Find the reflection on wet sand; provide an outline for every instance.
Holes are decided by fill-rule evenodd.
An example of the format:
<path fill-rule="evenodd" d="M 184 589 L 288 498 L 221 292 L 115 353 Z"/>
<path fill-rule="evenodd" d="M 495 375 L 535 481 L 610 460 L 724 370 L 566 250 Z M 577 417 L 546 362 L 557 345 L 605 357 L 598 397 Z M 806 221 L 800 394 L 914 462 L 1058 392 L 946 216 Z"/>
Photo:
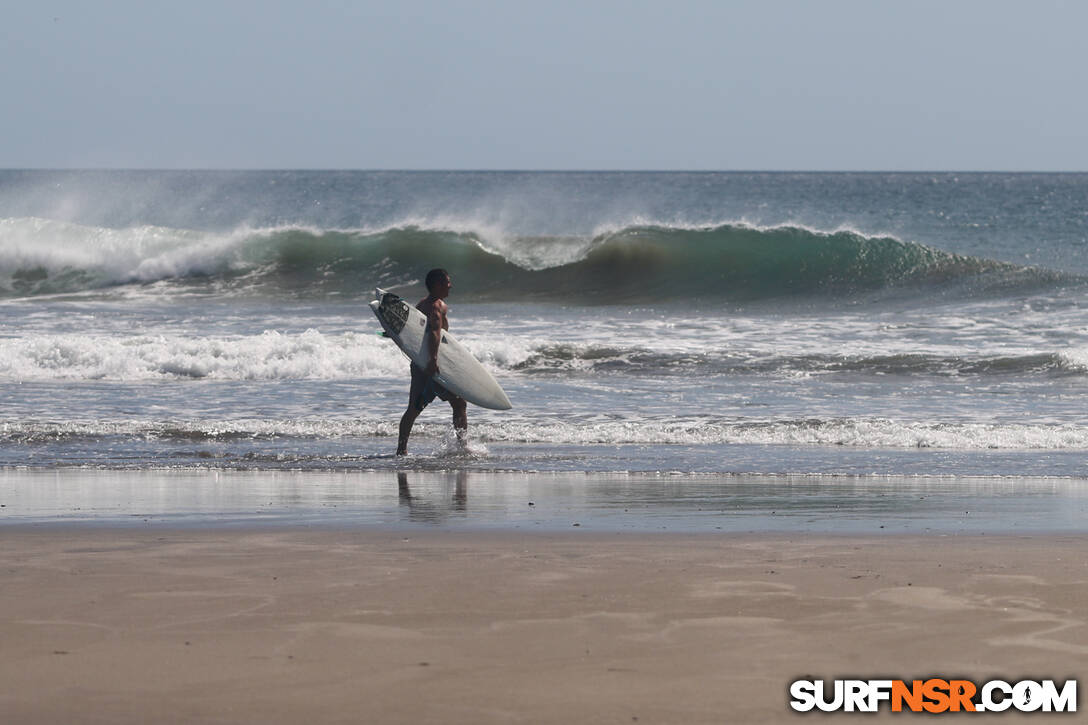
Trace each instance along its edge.
<path fill-rule="evenodd" d="M 417 492 L 413 494 L 410 485 L 408 472 L 403 471 L 397 472 L 399 501 L 402 511 L 407 513 L 406 519 L 412 522 L 440 524 L 447 520 L 451 514 L 464 514 L 467 510 L 467 493 L 469 473 L 463 470 L 456 473 L 453 490 L 446 503 L 442 499 L 448 490 L 448 480 L 443 487 L 442 495 Z"/>
<path fill-rule="evenodd" d="M 354 472 L 191 470 L 133 471 L 80 469 L 24 470 L 0 468 L 0 525 L 77 522 L 140 526 L 164 524 L 199 526 L 240 523 L 339 527 L 392 526 L 554 530 L 641 531 L 731 532 L 774 531 L 845 533 L 891 533 L 1088 531 L 1088 479 L 993 479 L 942 477 L 710 476 L 686 475 L 522 473 L 448 469 L 440 471 L 362 471 Z M 466 503 L 469 475 L 474 489 L 471 510 Z"/>

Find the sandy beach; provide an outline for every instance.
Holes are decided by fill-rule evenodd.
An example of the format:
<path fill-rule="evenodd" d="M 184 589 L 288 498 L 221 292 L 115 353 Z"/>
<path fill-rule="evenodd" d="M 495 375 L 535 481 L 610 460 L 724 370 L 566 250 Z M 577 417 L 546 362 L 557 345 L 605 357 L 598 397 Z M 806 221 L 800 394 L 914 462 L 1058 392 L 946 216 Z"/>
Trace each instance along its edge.
<path fill-rule="evenodd" d="M 788 708 L 788 685 L 796 678 L 957 676 L 973 679 L 1073 678 L 1088 660 L 1086 535 L 877 536 L 616 534 L 440 531 L 89 527 L 6 526 L 0 545 L 4 585 L 0 594 L 0 721 L 14 723 L 251 723 L 352 722 L 410 723 L 783 722 L 799 717 Z"/>

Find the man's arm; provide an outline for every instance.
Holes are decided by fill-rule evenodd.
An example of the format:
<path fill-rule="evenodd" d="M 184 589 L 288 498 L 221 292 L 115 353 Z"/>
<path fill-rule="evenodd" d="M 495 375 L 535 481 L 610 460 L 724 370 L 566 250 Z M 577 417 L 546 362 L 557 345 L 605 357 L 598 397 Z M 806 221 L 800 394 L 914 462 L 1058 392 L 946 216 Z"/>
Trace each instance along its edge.
<path fill-rule="evenodd" d="M 429 342 L 429 350 L 430 356 L 428 364 L 424 370 L 425 375 L 433 376 L 439 372 L 438 365 L 438 354 L 442 331 L 448 327 L 445 311 L 445 307 L 440 300 L 432 306 L 427 318 L 427 338 Z"/>

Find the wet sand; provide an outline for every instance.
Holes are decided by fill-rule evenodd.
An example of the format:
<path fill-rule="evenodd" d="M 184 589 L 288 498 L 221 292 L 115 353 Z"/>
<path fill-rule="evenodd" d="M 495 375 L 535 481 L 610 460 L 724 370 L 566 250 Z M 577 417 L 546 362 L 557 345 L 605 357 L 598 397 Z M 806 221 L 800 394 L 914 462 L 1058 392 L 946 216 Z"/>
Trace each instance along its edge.
<path fill-rule="evenodd" d="M 120 470 L 69 468 L 46 469 L 0 468 L 0 524 L 61 523 L 125 526 L 302 526 L 351 528 L 458 529 L 569 531 L 575 523 L 592 532 L 883 534 L 1017 534 L 1088 533 L 1088 479 L 919 477 L 915 476 L 817 476 L 544 473 L 468 471 L 283 471 L 202 469 Z"/>
<path fill-rule="evenodd" d="M 566 532 L 202 527 L 11 526 L 0 529 L 0 723 L 426 723 L 785 722 L 800 717 L 788 709 L 788 684 L 796 678 L 957 676 L 971 680 L 1074 677 L 1088 664 L 1088 534 L 890 536 L 886 535 L 602 533 L 572 527 Z"/>

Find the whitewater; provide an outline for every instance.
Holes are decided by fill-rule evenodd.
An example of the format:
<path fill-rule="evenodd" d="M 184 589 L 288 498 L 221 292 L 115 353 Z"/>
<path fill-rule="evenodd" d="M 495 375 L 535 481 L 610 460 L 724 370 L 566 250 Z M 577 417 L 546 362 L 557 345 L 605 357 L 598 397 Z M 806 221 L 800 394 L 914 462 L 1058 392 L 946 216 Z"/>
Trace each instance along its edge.
<path fill-rule="evenodd" d="M 1082 477 L 1088 438 L 1083 413 L 1088 392 L 1088 176 L 1071 174 L 761 174 L 417 172 L 175 172 L 5 171 L 0 183 L 0 467 L 386 469 L 743 474 Z M 461 450 L 450 436 L 449 409 L 438 401 L 421 416 L 408 460 L 394 459 L 395 427 L 407 397 L 407 361 L 379 332 L 366 304 L 377 285 L 417 299 L 426 270 L 439 265 L 452 273 L 451 329 L 502 383 L 516 407 L 506 413 L 470 409 L 470 446 Z"/>

